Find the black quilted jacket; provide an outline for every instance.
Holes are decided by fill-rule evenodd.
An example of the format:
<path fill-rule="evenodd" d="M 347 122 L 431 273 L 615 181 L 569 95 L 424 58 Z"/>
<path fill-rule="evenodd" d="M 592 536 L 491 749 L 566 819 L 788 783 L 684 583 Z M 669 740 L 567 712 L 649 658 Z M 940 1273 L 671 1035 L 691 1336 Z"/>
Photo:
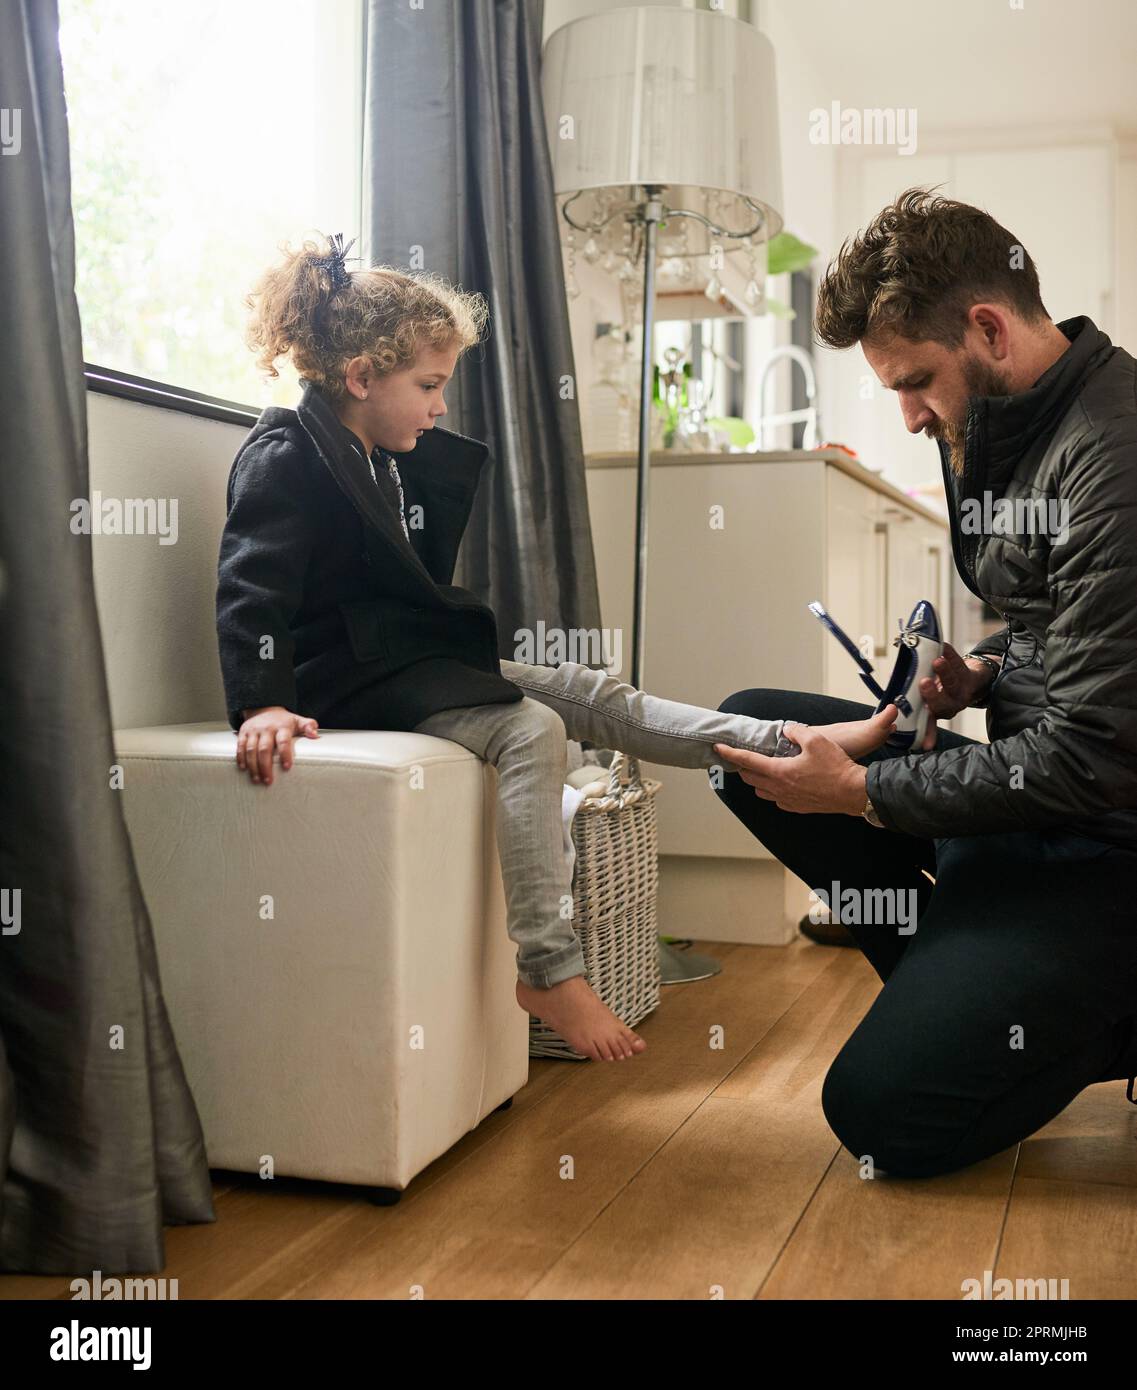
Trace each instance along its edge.
<path fill-rule="evenodd" d="M 1137 850 L 1137 362 L 1084 316 L 1058 324 L 1072 345 L 1028 391 L 1010 396 L 969 400 L 963 477 L 953 476 L 944 442 L 939 448 L 949 498 L 955 563 L 965 584 L 1001 612 L 1007 626 L 974 649 L 1004 655 L 986 712 L 989 743 L 871 763 L 867 772 L 867 792 L 886 826 L 909 834 L 937 837 L 1060 827 L 1111 844 Z M 1047 512 L 1019 510 L 1020 533 L 1000 534 L 1012 521 L 1015 499 L 1045 504 Z M 974 530 L 988 492 L 988 517 L 1003 516 L 985 532 Z"/>

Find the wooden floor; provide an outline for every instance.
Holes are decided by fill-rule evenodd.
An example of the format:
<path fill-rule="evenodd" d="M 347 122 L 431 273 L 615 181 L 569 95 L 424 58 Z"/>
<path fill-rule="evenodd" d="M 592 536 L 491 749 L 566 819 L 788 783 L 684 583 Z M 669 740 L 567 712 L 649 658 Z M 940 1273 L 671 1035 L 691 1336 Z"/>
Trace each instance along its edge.
<path fill-rule="evenodd" d="M 665 988 L 660 1009 L 640 1028 L 649 1050 L 637 1060 L 607 1065 L 533 1060 L 529 1082 L 508 1111 L 493 1114 L 417 1178 L 394 1208 L 373 1207 L 358 1188 L 215 1172 L 216 1224 L 166 1229 L 167 1278 L 178 1277 L 180 1298 L 409 1299 L 420 1285 L 424 1298 L 655 1299 L 736 1299 L 959 1299 L 966 1278 L 1065 1278 L 1071 1299 L 1137 1297 L 1137 1108 L 1126 1103 L 1124 1081 L 1089 1087 L 1056 1120 L 1022 1145 L 960 1172 L 931 1180 L 859 1179 L 857 1165 L 828 1128 L 819 1100 L 826 1069 L 877 993 L 879 981 L 858 952 L 797 941 L 786 948 L 699 944 L 724 962 L 724 972 L 712 980 Z M 0 1298 L 67 1298 L 66 1278 L 0 1277 Z M 722 1051 L 707 1046 L 714 1027 L 725 1030 Z"/>

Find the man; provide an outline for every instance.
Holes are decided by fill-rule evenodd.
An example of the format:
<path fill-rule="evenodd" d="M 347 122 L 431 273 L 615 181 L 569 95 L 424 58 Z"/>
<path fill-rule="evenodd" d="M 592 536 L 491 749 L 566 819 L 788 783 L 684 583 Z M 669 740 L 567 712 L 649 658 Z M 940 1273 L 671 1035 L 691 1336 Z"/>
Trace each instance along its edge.
<path fill-rule="evenodd" d="M 982 210 L 911 188 L 842 249 L 820 286 L 815 327 L 822 343 L 839 349 L 858 343 L 881 384 L 897 392 L 906 427 L 937 439 L 949 502 L 955 563 L 965 584 L 1003 614 L 1006 627 L 962 657 L 949 646 L 920 691 L 936 718 L 949 718 L 967 705 L 987 706 L 988 745 L 931 727 L 923 750 L 899 757 L 880 752 L 857 764 L 808 726 L 797 732 L 798 757 L 766 760 L 717 748 L 728 771 L 718 795 L 764 845 L 805 882 L 826 894 L 885 984 L 827 1074 L 821 1100 L 829 1123 L 851 1153 L 896 1176 L 928 1176 L 957 1169 L 1009 1147 L 1046 1123 L 1089 1083 L 1130 1077 L 1137 1067 L 1137 361 L 1082 316 L 1055 325 L 1044 310 L 1034 264 L 1016 239 Z M 868 707 L 816 695 L 749 689 L 724 700 L 723 710 L 825 723 L 860 717 Z M 909 900 L 915 914 L 880 909 Z"/>

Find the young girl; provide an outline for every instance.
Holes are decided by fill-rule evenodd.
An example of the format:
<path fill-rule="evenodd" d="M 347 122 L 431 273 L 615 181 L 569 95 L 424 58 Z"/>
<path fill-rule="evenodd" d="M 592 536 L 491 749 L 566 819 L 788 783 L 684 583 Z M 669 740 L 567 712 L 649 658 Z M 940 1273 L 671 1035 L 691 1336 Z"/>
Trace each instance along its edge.
<path fill-rule="evenodd" d="M 236 764 L 256 782 L 271 785 L 274 755 L 289 770 L 294 736 L 317 737 L 318 727 L 412 730 L 454 740 L 494 764 L 499 775 L 498 839 L 510 935 L 518 947 L 517 1001 L 593 1060 L 624 1060 L 647 1046 L 590 990 L 574 925 L 560 914 L 572 891 L 563 853 L 561 813 L 567 737 L 623 751 L 648 761 L 682 767 L 716 767 L 715 743 L 779 757 L 799 752 L 778 721 L 757 720 L 657 699 L 606 674 L 569 661 L 553 669 L 499 660 L 495 616 L 474 594 L 449 583 L 488 447 L 436 425 L 446 411 L 443 394 L 461 353 L 477 343 L 486 320 L 485 302 L 432 275 L 378 267 L 349 273 L 339 236 L 323 246 L 308 242 L 263 276 L 247 302 L 253 311 L 248 340 L 269 375 L 286 355 L 301 375 L 303 394 L 296 410 L 268 407 L 241 446 L 230 473 L 216 597 L 220 655 L 231 725 L 237 732 Z M 897 711 L 890 707 L 872 719 L 822 730 L 855 759 L 886 740 Z"/>

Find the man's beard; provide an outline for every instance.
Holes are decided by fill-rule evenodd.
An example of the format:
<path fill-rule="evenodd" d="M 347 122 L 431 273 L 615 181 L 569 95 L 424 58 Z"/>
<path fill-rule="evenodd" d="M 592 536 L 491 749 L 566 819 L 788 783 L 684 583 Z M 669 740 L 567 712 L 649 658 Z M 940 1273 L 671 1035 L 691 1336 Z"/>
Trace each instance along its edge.
<path fill-rule="evenodd" d="M 965 360 L 963 372 L 967 397 L 979 396 L 983 397 L 1008 395 L 1007 382 L 1002 372 L 977 359 L 970 357 Z M 950 466 L 955 476 L 962 477 L 965 454 L 966 409 L 964 418 L 961 422 L 942 419 L 924 431 L 931 439 L 943 439 L 948 446 Z"/>

